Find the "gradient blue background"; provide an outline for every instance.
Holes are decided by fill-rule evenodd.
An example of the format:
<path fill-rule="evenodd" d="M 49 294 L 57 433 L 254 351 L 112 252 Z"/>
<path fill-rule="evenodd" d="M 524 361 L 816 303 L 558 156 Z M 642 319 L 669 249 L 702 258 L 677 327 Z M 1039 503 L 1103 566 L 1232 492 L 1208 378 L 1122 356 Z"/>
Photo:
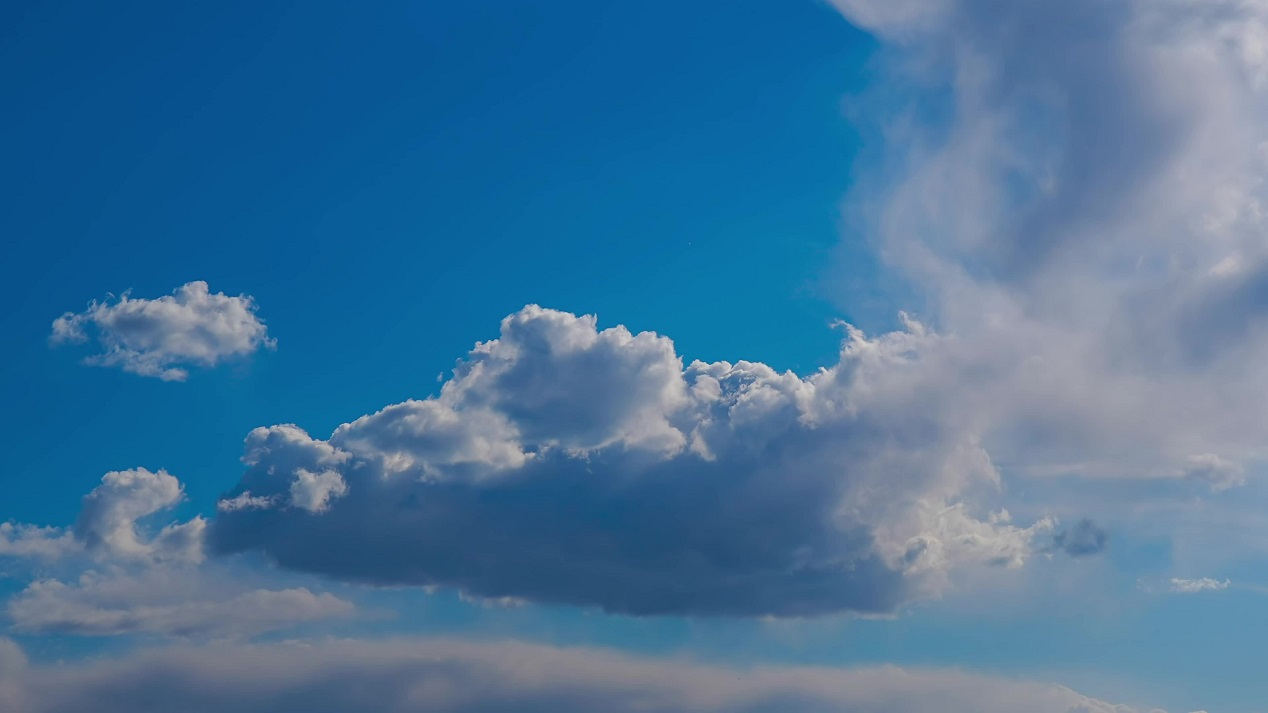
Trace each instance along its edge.
<path fill-rule="evenodd" d="M 0 380 L 3 518 L 65 524 L 105 470 L 164 467 L 186 482 L 189 512 L 204 510 L 237 479 L 242 439 L 252 427 L 292 421 L 318 435 L 394 401 L 426 395 L 475 341 L 495 337 L 499 319 L 527 303 L 598 314 L 601 323 L 668 334 L 686 359 L 751 359 L 806 373 L 834 360 L 840 334 L 829 323 L 842 317 L 873 329 L 889 326 L 904 294 L 849 231 L 841 209 L 861 142 L 840 108 L 844 98 L 869 86 L 874 42 L 822 3 L 766 0 L 675 2 L 476 0 L 470 2 L 266 3 L 9 2 L 0 7 L 0 251 L 0 330 L 5 336 Z M 384 606 L 415 606 L 413 618 L 368 628 L 506 632 L 651 650 L 693 649 L 711 657 L 947 664 L 1060 679 L 1092 694 L 1192 698 L 1195 705 L 1249 706 L 1268 690 L 1236 688 L 1258 677 L 1261 595 L 1231 591 L 1215 608 L 1208 601 L 1133 597 L 1135 581 L 1126 574 L 1111 584 L 1138 608 L 1086 622 L 1079 610 L 963 615 L 926 606 L 899 620 L 806 624 L 787 636 L 754 622 L 601 619 L 571 610 L 486 611 L 442 597 L 411 605 L 408 591 L 374 594 Z M 111 291 L 154 298 L 197 278 L 219 291 L 254 294 L 279 349 L 175 384 L 77 365 L 84 351 L 47 347 L 51 320 Z"/>

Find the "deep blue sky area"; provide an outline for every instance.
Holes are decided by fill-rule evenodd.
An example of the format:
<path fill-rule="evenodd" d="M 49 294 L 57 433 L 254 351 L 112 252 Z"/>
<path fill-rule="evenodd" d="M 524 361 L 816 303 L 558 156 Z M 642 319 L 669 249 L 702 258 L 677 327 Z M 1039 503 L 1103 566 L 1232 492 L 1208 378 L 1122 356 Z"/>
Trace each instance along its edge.
<path fill-rule="evenodd" d="M 680 3 L 542 3 L 499 0 L 462 3 L 8 3 L 0 13 L 0 152 L 5 202 L 0 282 L 7 367 L 0 376 L 4 447 L 13 456 L 3 480 L 8 516 L 52 523 L 109 468 L 165 467 L 185 479 L 192 501 L 205 504 L 235 478 L 241 439 L 251 427 L 292 421 L 323 436 L 340 423 L 400 399 L 425 396 L 476 340 L 493 338 L 500 319 L 529 301 L 671 336 L 685 359 L 753 359 L 805 373 L 832 361 L 840 335 L 827 327 L 833 318 L 893 320 L 891 313 L 853 314 L 820 281 L 840 242 L 840 207 L 857 141 L 839 108 L 843 96 L 866 82 L 872 41 L 819 3 L 710 2 L 685 10 Z M 70 368 L 84 350 L 49 350 L 45 341 L 52 318 L 113 292 L 153 298 L 196 278 L 218 291 L 253 294 L 279 348 L 245 364 L 172 386 L 105 369 Z"/>

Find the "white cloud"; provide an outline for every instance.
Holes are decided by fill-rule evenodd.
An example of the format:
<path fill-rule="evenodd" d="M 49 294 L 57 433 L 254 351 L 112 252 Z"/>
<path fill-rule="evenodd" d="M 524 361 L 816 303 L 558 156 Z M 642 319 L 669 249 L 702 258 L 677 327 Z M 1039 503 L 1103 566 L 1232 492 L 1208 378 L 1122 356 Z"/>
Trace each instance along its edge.
<path fill-rule="evenodd" d="M 147 522 L 180 502 L 184 497 L 182 484 L 169 473 L 140 468 L 106 473 L 100 485 L 84 497 L 81 511 L 73 529 L 8 523 L 0 525 L 0 557 L 39 561 L 38 576 L 7 602 L 5 612 L 14 630 L 30 633 L 53 633 L 86 636 L 145 634 L 190 637 L 243 637 L 313 621 L 350 615 L 354 605 L 327 593 L 315 593 L 304 587 L 274 589 L 258 586 L 258 577 L 237 571 L 222 562 L 204 563 L 204 520 L 199 517 L 153 529 Z"/>
<path fill-rule="evenodd" d="M 289 628 L 302 623 L 351 615 L 354 605 L 327 593 L 317 594 L 303 587 L 279 590 L 241 588 L 217 570 L 212 574 L 196 569 L 153 568 L 138 574 L 86 572 L 73 584 L 53 579 L 36 580 L 9 601 L 5 611 L 16 632 L 101 636 L 140 633 L 182 637 L 199 636 L 249 636 L 271 630 Z"/>
<path fill-rule="evenodd" d="M 975 675 L 959 671 L 911 670 L 889 667 L 847 669 L 754 667 L 729 669 L 676 660 L 646 660 L 594 649 L 565 649 L 513 642 L 475 643 L 452 640 L 405 640 L 378 642 L 340 640 L 315 643 L 190 647 L 150 650 L 104 661 L 54 666 L 25 665 L 19 658 L 7 679 L 0 673 L 0 695 L 22 703 L 7 710 L 13 713 L 128 712 L 152 709 L 158 699 L 163 709 L 207 713 L 229 710 L 394 713 L 503 713 L 608 711 L 612 713 L 772 713 L 793 710 L 829 713 L 921 713 L 932 710 L 956 713 L 1139 713 L 1137 709 L 1095 700 L 1060 686 Z"/>
<path fill-rule="evenodd" d="M 205 522 L 200 516 L 184 523 L 167 525 L 151 538 L 143 538 L 138 531 L 137 521 L 170 508 L 184 499 L 183 488 L 177 479 L 165 471 L 151 472 L 141 467 L 131 470 L 110 472 L 103 476 L 101 484 L 84 498 L 80 514 L 74 528 L 74 535 L 90 552 L 99 552 L 110 557 L 144 559 L 164 559 L 196 562 L 202 560 L 202 536 Z"/>
<path fill-rule="evenodd" d="M 129 372 L 170 381 L 185 381 L 190 366 L 212 367 L 227 358 L 247 355 L 263 347 L 272 349 L 276 342 L 268 337 L 266 325 L 257 317 L 254 299 L 246 294 L 234 297 L 219 293 L 210 293 L 207 283 L 195 280 L 180 287 L 171 295 L 153 299 L 132 299 L 126 292 L 116 301 L 92 302 L 84 312 L 69 312 L 54 320 L 50 340 L 55 345 L 95 340 L 103 352 L 85 359 L 88 364 L 119 367 Z"/>
<path fill-rule="evenodd" d="M 0 556 L 55 560 L 87 555 L 106 561 L 156 562 L 160 561 L 196 563 L 202 561 L 205 520 L 197 516 L 186 522 L 167 524 L 154 533 L 144 522 L 179 504 L 184 498 L 183 488 L 178 480 L 163 470 L 152 472 L 142 467 L 128 470 L 109 472 L 102 477 L 101 483 L 83 498 L 80 512 L 73 528 L 67 528 L 7 522 L 0 524 Z"/>
<path fill-rule="evenodd" d="M 81 545 L 75 541 L 71 533 L 55 527 L 44 527 L 6 522 L 0 524 L 0 556 L 4 556 L 56 560 L 80 549 Z"/>
<path fill-rule="evenodd" d="M 1245 474 L 1244 469 L 1241 465 L 1227 461 L 1214 454 L 1203 454 L 1190 457 L 1185 464 L 1182 473 L 1184 478 L 1207 484 L 1213 492 L 1221 492 L 1245 484 Z"/>
<path fill-rule="evenodd" d="M 295 470 L 295 478 L 289 487 L 291 504 L 302 509 L 315 513 L 323 512 L 328 508 L 331 500 L 343 496 L 347 491 L 347 485 L 338 471 L 328 470 L 317 473 L 301 468 Z"/>
<path fill-rule="evenodd" d="M 274 499 L 260 496 L 253 496 L 249 491 L 245 491 L 232 498 L 224 499 L 217 502 L 217 510 L 222 511 L 230 511 L 244 509 L 261 509 L 271 507 L 275 501 Z"/>
<path fill-rule="evenodd" d="M 1210 578 L 1189 579 L 1177 578 L 1170 579 L 1170 591 L 1183 594 L 1191 594 L 1209 591 L 1220 591 L 1228 588 L 1231 582 L 1226 579 L 1222 581 Z"/>
<path fill-rule="evenodd" d="M 1104 477 L 1206 478 L 1216 490 L 1239 483 L 1241 468 L 1264 460 L 1268 423 L 1260 416 L 1268 387 L 1268 244 L 1264 243 L 1268 126 L 1268 60 L 1268 5 L 1237 0 L 1148 0 L 997 3 L 989 0 L 834 0 L 844 16 L 880 37 L 879 89 L 853 100 L 876 142 L 878 161 L 865 160 L 847 211 L 889 264 L 925 294 L 929 321 L 949 338 L 930 346 L 923 359 L 927 382 L 947 386 L 966 418 L 980 423 L 982 444 L 1007 476 L 1065 474 Z"/>
<path fill-rule="evenodd" d="M 477 345 L 436 397 L 399 403 L 341 426 L 324 442 L 291 425 L 255 429 L 246 440 L 246 476 L 220 503 L 210 537 L 220 551 L 261 550 L 286 567 L 378 583 L 450 586 L 475 597 L 578 604 L 637 614 L 811 615 L 837 611 L 887 611 L 913 598 L 935 595 L 957 567 L 1018 566 L 1035 550 L 1052 551 L 1055 521 L 1019 526 L 964 493 L 997 488 L 998 475 L 957 404 L 923 381 L 923 353 L 944 339 L 910 320 L 906 330 L 870 338 L 850 328 L 837 365 L 805 378 L 752 362 L 683 365 L 668 338 L 616 328 L 598 330 L 595 319 L 530 306 L 503 320 L 500 338 Z"/>

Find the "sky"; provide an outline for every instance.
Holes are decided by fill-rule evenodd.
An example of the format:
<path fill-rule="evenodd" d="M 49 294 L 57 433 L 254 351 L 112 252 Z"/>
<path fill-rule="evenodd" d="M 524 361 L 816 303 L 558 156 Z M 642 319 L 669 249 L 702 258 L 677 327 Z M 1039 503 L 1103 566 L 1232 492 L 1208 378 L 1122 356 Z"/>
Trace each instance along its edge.
<path fill-rule="evenodd" d="M 1268 246 L 1264 238 L 1268 110 L 1268 4 L 1257 0 L 760 0 L 638 3 L 505 0 L 387 2 L 7 3 L 0 10 L 0 297 L 5 369 L 0 370 L 0 442 L 11 463 L 0 476 L 0 711 L 71 711 L 688 712 L 1263 713 L 1268 688 L 1258 664 L 1267 625 Z"/>

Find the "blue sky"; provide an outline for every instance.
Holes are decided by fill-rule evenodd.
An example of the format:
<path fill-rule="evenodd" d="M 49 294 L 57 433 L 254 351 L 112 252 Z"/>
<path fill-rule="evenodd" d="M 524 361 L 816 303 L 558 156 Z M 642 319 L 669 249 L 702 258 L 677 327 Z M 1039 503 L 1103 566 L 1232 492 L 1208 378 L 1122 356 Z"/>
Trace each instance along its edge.
<path fill-rule="evenodd" d="M 866 710 L 1258 712 L 1268 691 L 1256 668 L 1267 586 L 1262 402 L 1268 394 L 1268 248 L 1262 232 L 1265 10 L 1252 2 L 993 3 L 982 0 L 477 3 L 13 4 L 0 11 L 0 123 L 5 354 L 0 429 L 10 461 L 2 485 L 0 703 L 26 713 L 68 710 L 114 685 L 120 706 L 153 705 L 152 656 L 176 663 L 163 706 L 205 711 L 342 705 L 381 711 L 432 710 L 614 710 L 630 680 L 666 680 L 643 710 Z M 410 674 L 450 692 L 498 680 L 443 705 L 389 676 L 422 650 L 454 665 Z M 225 683 L 240 660 L 292 688 Z M 519 655 L 543 661 L 537 689 L 506 672 Z M 338 658 L 372 662 L 317 686 Z"/>
<path fill-rule="evenodd" d="M 24 333 L 9 392 L 23 404 L 6 415 L 6 431 L 39 443 L 19 469 L 29 473 L 81 473 L 76 482 L 91 486 L 103 464 L 151 460 L 188 471 L 188 486 L 214 498 L 239 457 L 239 436 L 259 424 L 291 421 L 326 432 L 348 417 L 409 396 L 426 396 L 473 342 L 493 336 L 499 319 L 531 301 L 671 335 L 687 356 L 712 360 L 760 352 L 767 363 L 810 370 L 832 358 L 838 338 L 826 326 L 844 313 L 820 281 L 839 240 L 839 206 L 857 145 L 838 108 L 842 95 L 864 78 L 869 40 L 813 3 L 788 10 L 757 2 L 743 11 L 676 13 L 670 8 L 498 2 L 460 8 L 424 3 L 394 5 L 370 14 L 330 5 L 204 8 L 23 8 L 9 24 L 3 51 L 25 71 L 6 78 L 6 132 L 12 170 L 4 177 L 16 209 L 5 213 L 4 233 L 23 236 L 5 267 L 6 298 L 24 306 L 5 315 L 7 330 Z M 46 351 L 47 318 L 123 289 L 155 296 L 196 278 L 223 292 L 254 294 L 275 337 L 294 346 L 229 373 L 214 373 L 174 391 L 116 375 L 67 368 L 81 355 Z M 53 430 L 17 415 L 28 410 L 59 412 L 84 399 L 102 405 L 84 422 Z M 25 502 L 37 509 L 67 489 L 65 474 Z M 198 411 L 196 423 L 176 423 L 163 412 Z M 205 427 L 228 431 L 223 443 L 201 437 Z M 52 406 L 49 388 L 67 400 Z"/>

